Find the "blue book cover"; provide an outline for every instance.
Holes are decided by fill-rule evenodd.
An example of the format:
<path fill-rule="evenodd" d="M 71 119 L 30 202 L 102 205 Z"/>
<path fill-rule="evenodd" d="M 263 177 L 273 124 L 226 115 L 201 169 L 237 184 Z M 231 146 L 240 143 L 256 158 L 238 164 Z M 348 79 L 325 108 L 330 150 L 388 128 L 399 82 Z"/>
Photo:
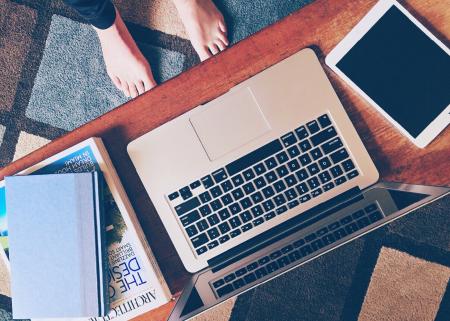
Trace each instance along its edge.
<path fill-rule="evenodd" d="M 89 317 L 105 315 L 109 310 L 107 288 L 107 272 L 104 236 L 105 227 L 102 216 L 101 178 L 96 171 L 91 173 L 38 175 L 7 177 L 5 181 L 6 191 L 6 210 L 8 214 L 11 278 L 12 308 L 14 318 Z"/>

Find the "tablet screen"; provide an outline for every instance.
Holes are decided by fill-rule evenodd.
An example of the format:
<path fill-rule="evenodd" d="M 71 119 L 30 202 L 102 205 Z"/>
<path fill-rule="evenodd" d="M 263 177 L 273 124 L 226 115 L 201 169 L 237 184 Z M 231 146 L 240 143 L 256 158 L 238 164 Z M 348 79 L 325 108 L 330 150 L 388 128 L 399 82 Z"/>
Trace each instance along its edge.
<path fill-rule="evenodd" d="M 415 138 L 450 104 L 450 58 L 448 54 L 424 33 L 396 7 L 392 6 L 361 39 L 348 52 L 336 65 L 339 69 L 407 131 Z"/>

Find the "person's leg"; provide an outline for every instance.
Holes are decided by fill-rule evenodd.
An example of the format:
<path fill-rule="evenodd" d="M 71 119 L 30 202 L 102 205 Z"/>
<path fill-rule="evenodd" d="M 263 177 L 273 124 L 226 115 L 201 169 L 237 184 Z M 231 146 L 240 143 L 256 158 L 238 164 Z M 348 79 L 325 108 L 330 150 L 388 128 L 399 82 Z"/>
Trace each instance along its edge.
<path fill-rule="evenodd" d="M 94 27 L 99 37 L 103 53 L 105 63 L 108 74 L 117 88 L 123 91 L 127 97 L 135 97 L 156 86 L 149 64 L 137 46 L 128 30 L 118 12 L 117 11 L 115 20 L 112 26 L 106 29 L 99 29 Z"/>
<path fill-rule="evenodd" d="M 123 91 L 126 96 L 133 98 L 142 93 L 156 86 L 149 64 L 142 54 L 131 36 L 120 15 L 110 0 L 63 0 L 69 5 L 76 9 L 85 20 L 93 26 L 99 37 L 108 74 L 118 89 Z"/>
<path fill-rule="evenodd" d="M 202 61 L 224 50 L 228 45 L 226 26 L 223 16 L 212 1 L 213 0 L 173 0 L 193 46 Z"/>

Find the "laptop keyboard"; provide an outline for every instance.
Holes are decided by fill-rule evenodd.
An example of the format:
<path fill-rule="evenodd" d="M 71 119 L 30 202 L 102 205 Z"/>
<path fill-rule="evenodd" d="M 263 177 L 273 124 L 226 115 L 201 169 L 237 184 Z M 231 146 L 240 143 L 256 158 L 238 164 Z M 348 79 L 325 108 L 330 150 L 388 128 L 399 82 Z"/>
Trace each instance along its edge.
<path fill-rule="evenodd" d="M 200 179 L 168 195 L 169 199 L 181 224 L 184 228 L 196 253 L 200 256 L 222 244 L 282 214 L 295 207 L 331 190 L 337 186 L 360 175 L 327 113 L 317 118 L 276 139 Z"/>
<path fill-rule="evenodd" d="M 241 267 L 221 278 L 211 282 L 212 286 L 218 297 L 224 296 L 246 285 L 249 285 L 262 278 L 273 273 L 278 270 L 292 264 L 292 265 L 299 260 L 316 252 L 322 248 L 331 244 L 383 218 L 383 216 L 375 202 L 363 209 L 357 211 L 352 214 L 340 219 L 320 228 L 304 237 L 275 251 L 268 255 L 260 258 L 243 267 Z"/>

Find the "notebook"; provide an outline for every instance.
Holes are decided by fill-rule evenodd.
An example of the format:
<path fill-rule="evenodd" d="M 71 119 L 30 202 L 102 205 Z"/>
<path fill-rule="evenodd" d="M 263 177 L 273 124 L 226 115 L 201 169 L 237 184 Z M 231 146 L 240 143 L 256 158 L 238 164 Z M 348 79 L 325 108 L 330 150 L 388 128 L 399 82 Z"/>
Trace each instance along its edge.
<path fill-rule="evenodd" d="M 12 306 L 14 319 L 58 317 L 94 317 L 104 315 L 109 311 L 108 293 L 107 262 L 104 238 L 105 225 L 103 219 L 101 193 L 101 177 L 97 171 L 89 173 L 38 175 L 6 177 L 6 210 L 8 217 L 9 230 Z"/>

